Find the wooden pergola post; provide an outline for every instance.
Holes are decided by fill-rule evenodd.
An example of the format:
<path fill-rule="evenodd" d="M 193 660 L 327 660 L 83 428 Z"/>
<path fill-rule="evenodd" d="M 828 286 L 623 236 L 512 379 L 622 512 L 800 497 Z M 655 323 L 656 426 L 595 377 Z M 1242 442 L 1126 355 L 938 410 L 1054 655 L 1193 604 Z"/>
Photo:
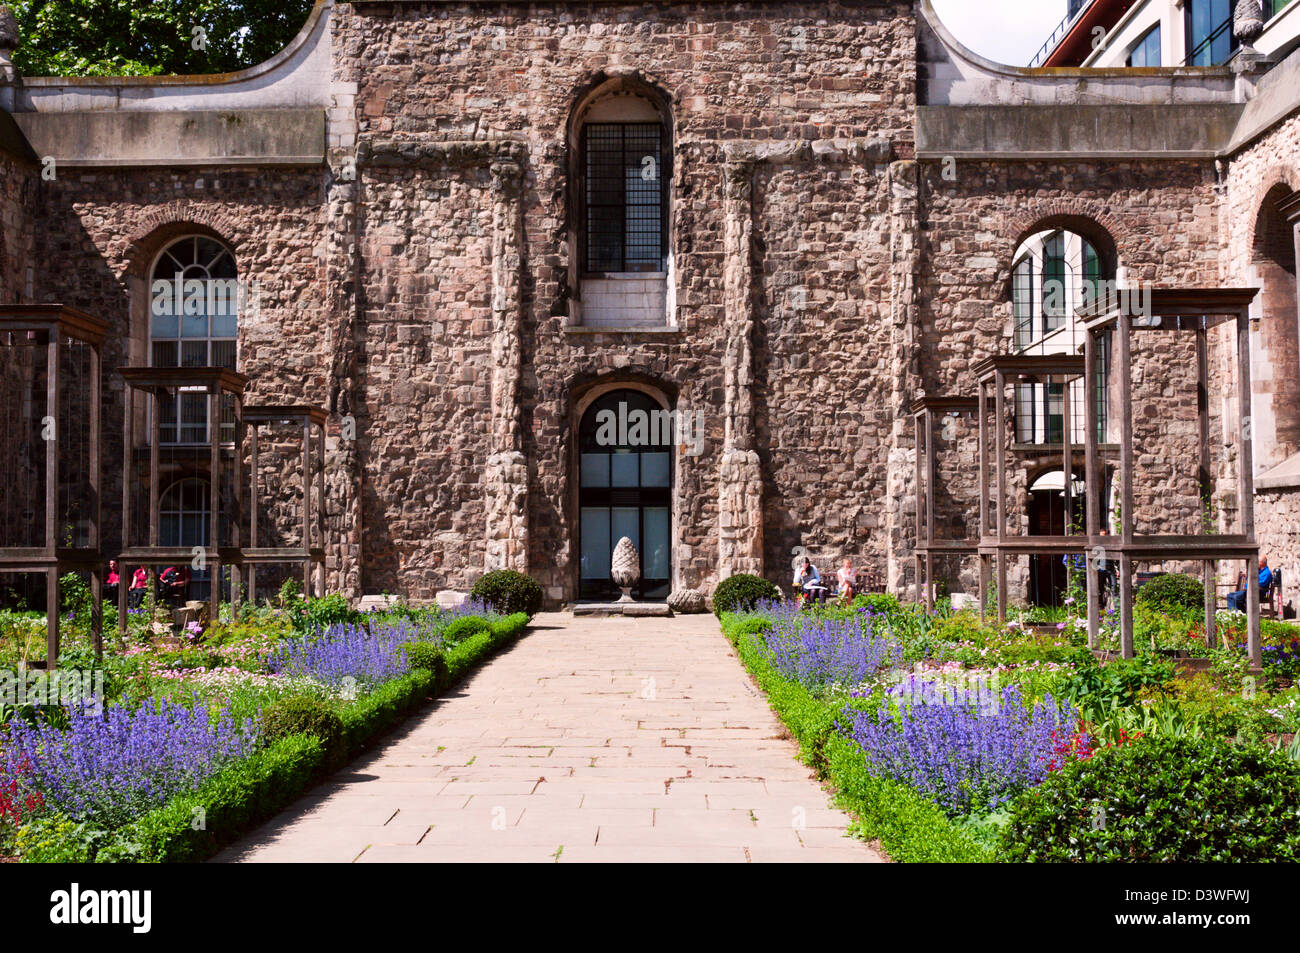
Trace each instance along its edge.
<path fill-rule="evenodd" d="M 1212 500 L 1212 466 L 1210 442 L 1208 337 L 1206 319 L 1202 315 L 1195 330 L 1198 374 L 1197 394 L 1199 457 L 1199 484 L 1202 495 L 1202 506 L 1209 506 Z M 1217 577 L 1216 564 L 1213 559 L 1206 559 L 1202 564 L 1205 638 L 1207 647 L 1215 648 L 1217 644 L 1216 618 L 1217 598 Z M 1205 524 L 1209 514 L 1202 513 L 1202 531 L 1209 536 L 1211 528 Z"/>
<path fill-rule="evenodd" d="M 1103 486 L 1098 467 L 1099 420 L 1098 407 L 1097 351 L 1095 336 L 1089 333 L 1085 338 L 1085 370 L 1083 391 L 1085 396 L 1085 485 L 1086 533 L 1089 548 L 1086 559 L 1088 646 L 1095 651 L 1100 645 L 1100 572 L 1098 552 L 1100 545 L 1100 515 Z"/>
<path fill-rule="evenodd" d="M 1252 398 L 1248 309 L 1243 308 L 1236 314 L 1240 430 L 1239 477 L 1242 532 L 1248 539 L 1255 539 L 1255 525 L 1253 499 L 1253 433 Z M 1246 575 L 1247 585 L 1248 649 L 1252 666 L 1262 668 L 1262 650 L 1260 630 L 1260 598 L 1258 565 L 1248 558 Z"/>
<path fill-rule="evenodd" d="M 988 408 L 987 390 L 984 382 L 981 378 L 978 382 L 978 417 L 979 445 L 978 449 L 979 537 L 981 541 L 988 536 L 990 528 L 989 499 L 987 425 Z M 981 552 L 979 556 L 979 569 L 980 573 L 979 588 L 979 614 L 981 623 L 986 622 L 988 591 L 991 584 L 992 570 L 989 557 Z"/>
<path fill-rule="evenodd" d="M 1133 627 L 1133 570 L 1130 549 L 1134 541 L 1134 522 L 1133 451 L 1131 355 L 1131 320 L 1127 311 L 1121 311 L 1118 318 L 1118 371 L 1121 382 L 1121 545 L 1119 564 L 1119 577 L 1121 628 L 1121 653 L 1124 658 L 1134 658 Z"/>
<path fill-rule="evenodd" d="M 1006 500 L 1007 496 L 1006 471 L 1006 413 L 1005 400 L 1006 378 L 1004 372 L 1000 369 L 995 372 L 995 420 L 994 429 L 996 460 L 996 484 L 997 492 L 996 535 L 998 550 L 995 558 L 996 572 L 998 625 L 1004 627 L 1007 620 L 1007 571 L 1005 551 L 1007 514 Z"/>

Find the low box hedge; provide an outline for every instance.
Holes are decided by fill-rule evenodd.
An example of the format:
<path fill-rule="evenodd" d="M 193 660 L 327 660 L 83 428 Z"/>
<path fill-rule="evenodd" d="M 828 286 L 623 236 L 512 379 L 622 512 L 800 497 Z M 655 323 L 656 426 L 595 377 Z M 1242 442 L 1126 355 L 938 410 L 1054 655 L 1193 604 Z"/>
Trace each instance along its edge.
<path fill-rule="evenodd" d="M 839 713 L 835 706 L 819 701 L 801 685 L 785 678 L 767 661 L 756 642 L 764 628 L 758 620 L 727 613 L 722 616 L 722 629 L 747 669 L 766 694 L 772 708 L 799 744 L 801 758 L 835 789 L 836 803 L 856 818 L 850 830 L 865 839 L 878 839 L 891 858 L 900 862 L 981 862 L 991 860 L 993 854 L 956 827 L 940 808 L 914 790 L 890 780 L 872 777 L 867 769 L 865 755 L 856 743 L 835 731 Z"/>
<path fill-rule="evenodd" d="M 102 833 L 81 856 L 58 858 L 105 862 L 196 862 L 209 858 L 251 828 L 266 821 L 301 797 L 319 777 L 328 755 L 321 740 L 310 734 L 287 735 L 252 755 L 226 767 L 192 792 L 175 798 L 119 830 Z M 446 674 L 418 667 L 341 709 L 340 715 L 347 758 L 352 758 L 430 698 L 448 689 L 498 650 L 519 637 L 531 619 L 526 613 L 517 613 L 492 622 L 489 627 L 445 652 Z M 54 859 L 32 855 L 24 860 Z"/>

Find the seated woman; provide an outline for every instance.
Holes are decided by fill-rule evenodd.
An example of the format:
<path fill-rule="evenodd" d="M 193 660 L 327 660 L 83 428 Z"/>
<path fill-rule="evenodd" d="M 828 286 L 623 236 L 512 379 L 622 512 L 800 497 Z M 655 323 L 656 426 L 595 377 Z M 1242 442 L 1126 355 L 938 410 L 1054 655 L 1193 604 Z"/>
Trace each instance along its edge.
<path fill-rule="evenodd" d="M 133 609 L 138 608 L 145 602 L 148 586 L 148 570 L 144 567 L 137 567 L 133 574 L 129 594 L 128 606 Z"/>
<path fill-rule="evenodd" d="M 827 590 L 821 583 L 820 575 L 817 569 L 813 567 L 809 559 L 805 559 L 802 567 L 796 570 L 794 583 L 795 587 L 803 591 L 805 601 L 819 602 L 824 604 Z"/>
<path fill-rule="evenodd" d="M 116 601 L 120 579 L 118 564 L 116 560 L 110 560 L 108 571 L 103 581 L 103 599 Z"/>
<path fill-rule="evenodd" d="M 852 603 L 857 593 L 857 570 L 853 568 L 851 559 L 845 558 L 841 567 L 837 572 L 837 576 L 842 601 L 845 605 Z"/>

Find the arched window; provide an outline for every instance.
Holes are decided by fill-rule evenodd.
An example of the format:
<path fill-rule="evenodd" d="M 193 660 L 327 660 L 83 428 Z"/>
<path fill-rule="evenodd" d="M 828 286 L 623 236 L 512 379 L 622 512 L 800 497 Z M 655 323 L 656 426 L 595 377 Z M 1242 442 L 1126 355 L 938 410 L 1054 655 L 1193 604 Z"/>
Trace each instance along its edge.
<path fill-rule="evenodd" d="M 172 243 L 160 255 L 152 270 L 150 285 L 150 356 L 152 367 L 221 367 L 236 370 L 239 309 L 242 304 L 235 260 L 229 248 L 209 236 L 189 236 Z M 179 416 L 174 401 L 163 402 L 160 430 L 162 442 L 172 444 L 194 444 L 207 442 L 207 406 L 205 394 L 180 394 Z M 223 413 L 223 439 L 234 440 L 233 410 L 228 417 Z"/>
<path fill-rule="evenodd" d="M 574 208 L 578 318 L 583 325 L 602 327 L 663 326 L 669 322 L 671 308 L 668 276 L 671 270 L 669 231 L 672 172 L 671 123 L 665 106 L 651 90 L 631 81 L 613 80 L 589 94 L 576 110 L 571 132 L 576 151 Z"/>
<path fill-rule="evenodd" d="M 1032 234 L 1017 247 L 1012 274 L 1012 296 L 1015 325 L 1015 348 L 1021 352 L 1038 354 L 1077 353 L 1082 345 L 1084 331 L 1074 322 L 1075 311 L 1105 292 L 1105 283 L 1114 277 L 1114 271 L 1092 240 L 1070 229 L 1052 228 Z M 1021 444 L 1056 444 L 1063 443 L 1066 393 L 1065 384 L 1021 383 L 1016 385 L 1016 440 Z M 1108 428 L 1106 396 L 1109 378 L 1109 343 L 1104 340 L 1098 352 L 1098 426 L 1103 442 Z M 1072 422 L 1072 442 L 1082 444 L 1085 432 L 1084 385 L 1079 379 L 1068 387 Z"/>

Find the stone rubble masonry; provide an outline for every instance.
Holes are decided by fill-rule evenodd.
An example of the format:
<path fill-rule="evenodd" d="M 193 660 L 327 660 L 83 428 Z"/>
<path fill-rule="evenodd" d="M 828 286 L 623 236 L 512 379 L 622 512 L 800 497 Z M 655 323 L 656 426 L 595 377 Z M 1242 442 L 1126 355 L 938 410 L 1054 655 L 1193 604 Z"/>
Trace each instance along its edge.
<path fill-rule="evenodd" d="M 1101 157 L 962 159 L 951 182 L 941 161 L 916 157 L 917 89 L 925 86 L 914 3 L 879 0 L 780 3 L 352 3 L 330 7 L 328 88 L 312 94 L 325 113 L 324 166 L 63 168 L 48 182 L 38 169 L 0 157 L 0 301 L 60 301 L 110 320 L 105 397 L 106 500 L 120 499 L 121 385 L 113 370 L 147 359 L 147 272 L 170 239 L 200 232 L 232 246 L 241 275 L 257 282 L 262 308 L 240 320 L 239 368 L 251 377 L 250 403 L 310 403 L 327 407 L 327 586 L 355 595 L 392 590 L 417 599 L 468 588 L 483 570 L 507 566 L 532 572 L 554 605 L 577 595 L 576 412 L 597 387 L 649 387 L 704 421 L 704 454 L 675 456 L 672 587 L 707 592 L 730 572 L 757 571 L 783 584 L 797 549 L 827 568 L 846 554 L 880 571 L 894 589 L 911 581 L 915 444 L 906 407 L 919 396 L 974 394 L 973 365 L 1011 346 L 1010 274 L 1018 242 L 1051 224 L 1082 228 L 1113 249 L 1125 280 L 1165 285 L 1268 284 L 1254 257 L 1258 211 L 1273 185 L 1299 189 L 1300 118 L 1286 119 L 1216 167 L 1212 159 Z M 574 288 L 571 123 L 583 94 L 623 82 L 658 89 L 671 114 L 670 289 L 672 328 L 570 328 Z M 1207 518 L 1194 468 L 1196 408 L 1188 340 L 1154 334 L 1134 344 L 1138 506 L 1144 529 L 1188 533 Z M 1293 453 L 1300 436 L 1295 338 L 1271 309 L 1257 336 L 1257 413 L 1274 445 L 1260 461 Z M 1214 519 L 1229 526 L 1236 513 L 1232 335 L 1213 334 Z M 941 467 L 940 525 L 973 536 L 977 512 L 973 455 L 964 449 Z M 1284 519 L 1291 498 L 1281 490 L 1259 496 L 1260 539 L 1300 568 Z M 1010 515 L 1027 531 L 1028 483 L 1057 462 L 1037 455 L 1012 468 Z M 274 512 L 292 534 L 293 480 L 286 480 Z M 104 537 L 110 550 L 121 534 L 110 505 Z"/>

